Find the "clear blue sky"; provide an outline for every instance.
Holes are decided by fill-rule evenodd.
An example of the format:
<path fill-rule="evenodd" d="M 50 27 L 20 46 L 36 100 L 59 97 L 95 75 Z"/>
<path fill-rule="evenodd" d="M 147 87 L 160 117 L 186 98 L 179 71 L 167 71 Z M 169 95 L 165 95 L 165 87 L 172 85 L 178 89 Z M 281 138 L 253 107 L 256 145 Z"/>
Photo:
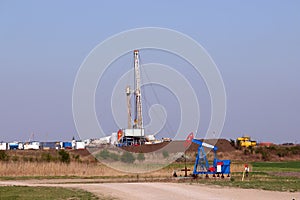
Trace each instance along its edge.
<path fill-rule="evenodd" d="M 235 138 L 243 134 L 247 134 L 260 141 L 270 141 L 279 143 L 300 141 L 300 77 L 300 5 L 299 1 L 211 1 L 54 1 L 2 1 L 0 3 L 0 110 L 0 141 L 27 140 L 33 131 L 37 140 L 65 140 L 77 135 L 72 116 L 72 89 L 77 71 L 83 60 L 96 45 L 108 37 L 121 31 L 134 28 L 151 26 L 169 28 L 185 33 L 201 44 L 209 53 L 218 66 L 223 78 L 226 89 L 228 101 L 227 119 L 221 136 L 225 138 Z"/>

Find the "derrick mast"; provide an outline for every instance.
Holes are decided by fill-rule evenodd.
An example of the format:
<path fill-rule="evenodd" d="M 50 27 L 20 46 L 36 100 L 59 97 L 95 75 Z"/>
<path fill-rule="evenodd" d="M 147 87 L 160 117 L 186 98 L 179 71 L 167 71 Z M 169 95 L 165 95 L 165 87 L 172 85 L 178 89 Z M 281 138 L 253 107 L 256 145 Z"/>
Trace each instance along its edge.
<path fill-rule="evenodd" d="M 135 81 L 134 86 L 135 104 L 135 113 L 134 124 L 134 128 L 141 129 L 143 128 L 142 112 L 141 93 L 140 82 L 140 78 L 139 59 L 139 52 L 138 50 L 134 50 L 134 75 Z"/>

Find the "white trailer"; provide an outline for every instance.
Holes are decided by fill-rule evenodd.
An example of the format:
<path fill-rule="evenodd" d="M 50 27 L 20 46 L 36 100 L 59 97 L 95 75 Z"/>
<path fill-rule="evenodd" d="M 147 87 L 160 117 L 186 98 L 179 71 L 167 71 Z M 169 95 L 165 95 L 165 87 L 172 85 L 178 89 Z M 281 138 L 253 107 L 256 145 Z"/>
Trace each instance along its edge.
<path fill-rule="evenodd" d="M 19 150 L 23 150 L 24 148 L 24 144 L 21 142 L 18 143 L 18 148 Z"/>
<path fill-rule="evenodd" d="M 85 142 L 81 141 L 76 141 L 76 143 L 75 148 L 78 149 L 85 149 Z"/>
<path fill-rule="evenodd" d="M 36 150 L 40 149 L 40 143 L 36 141 L 32 141 L 34 142 L 26 142 L 24 145 L 24 150 Z"/>
<path fill-rule="evenodd" d="M 116 145 L 118 142 L 118 136 L 117 132 L 113 132 L 111 135 L 110 142 L 112 145 Z"/>
<path fill-rule="evenodd" d="M 8 145 L 6 144 L 8 143 L 2 142 L 0 144 L 0 150 L 7 150 Z"/>
<path fill-rule="evenodd" d="M 109 144 L 110 142 L 111 136 L 106 136 L 108 137 L 99 138 L 99 143 L 102 144 Z"/>

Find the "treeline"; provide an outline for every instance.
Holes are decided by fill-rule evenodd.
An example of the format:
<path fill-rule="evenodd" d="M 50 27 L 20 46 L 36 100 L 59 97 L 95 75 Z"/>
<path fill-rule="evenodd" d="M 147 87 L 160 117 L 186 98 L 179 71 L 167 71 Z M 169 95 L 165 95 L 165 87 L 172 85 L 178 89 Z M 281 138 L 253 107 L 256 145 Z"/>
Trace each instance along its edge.
<path fill-rule="evenodd" d="M 12 155 L 7 153 L 8 152 L 4 150 L 0 150 L 0 161 L 3 162 L 11 161 L 16 162 L 22 161 L 25 162 L 56 162 L 69 163 L 73 160 L 74 161 L 81 162 L 80 157 L 80 155 L 73 155 L 75 154 L 70 155 L 70 153 L 63 149 L 60 149 L 62 150 L 51 152 L 44 152 L 40 154 L 36 154 L 32 155 L 28 154 L 29 155 L 24 154 L 22 155 L 16 154 Z"/>

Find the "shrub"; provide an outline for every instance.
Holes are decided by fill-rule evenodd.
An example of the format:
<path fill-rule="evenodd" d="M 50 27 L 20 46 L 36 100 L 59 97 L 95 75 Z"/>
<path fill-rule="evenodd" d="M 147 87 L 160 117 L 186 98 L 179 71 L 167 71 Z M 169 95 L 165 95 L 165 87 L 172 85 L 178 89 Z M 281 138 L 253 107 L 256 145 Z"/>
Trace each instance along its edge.
<path fill-rule="evenodd" d="M 1 150 L 0 153 L 0 160 L 3 161 L 8 161 L 9 159 L 9 157 L 4 150 Z"/>
<path fill-rule="evenodd" d="M 231 146 L 235 147 L 235 140 L 231 139 L 230 138 L 230 142 Z"/>
<path fill-rule="evenodd" d="M 277 150 L 276 146 L 273 146 L 273 145 L 269 147 L 265 147 L 268 149 L 273 151 Z"/>
<path fill-rule="evenodd" d="M 269 161 L 270 159 L 270 154 L 268 152 L 264 151 L 261 152 L 262 156 L 262 159 L 265 161 Z"/>
<path fill-rule="evenodd" d="M 250 155 L 251 154 L 255 153 L 254 152 L 253 146 L 249 146 Z"/>
<path fill-rule="evenodd" d="M 58 152 L 60 157 L 61 158 L 59 158 L 61 162 L 68 163 L 70 163 L 70 157 L 69 153 L 62 149 Z"/>
<path fill-rule="evenodd" d="M 300 145 L 296 146 L 294 146 L 290 148 L 291 153 L 295 155 L 296 155 L 300 154 Z"/>
<path fill-rule="evenodd" d="M 95 156 L 97 157 L 95 158 L 99 159 L 103 159 L 105 160 L 110 159 L 114 161 L 118 161 L 120 159 L 118 154 L 110 152 L 107 150 L 105 149 L 103 150 Z"/>
<path fill-rule="evenodd" d="M 169 156 L 169 155 L 168 151 L 163 151 L 162 153 L 164 158 L 170 157 Z"/>
<path fill-rule="evenodd" d="M 143 153 L 139 153 L 137 157 L 137 160 L 140 161 L 144 161 L 145 159 L 145 157 Z"/>
<path fill-rule="evenodd" d="M 110 153 L 109 156 L 112 160 L 117 161 L 119 160 L 119 155 L 114 153 Z"/>
<path fill-rule="evenodd" d="M 16 161 L 15 162 L 19 160 L 19 157 L 15 155 L 12 157 L 12 161 Z"/>
<path fill-rule="evenodd" d="M 76 154 L 78 155 L 73 155 L 73 158 L 76 160 L 74 161 L 80 162 L 81 160 L 80 159 L 80 155 Z"/>
<path fill-rule="evenodd" d="M 43 161 L 50 162 L 52 159 L 52 155 L 51 157 L 50 153 L 43 153 L 41 156 L 41 161 Z"/>
<path fill-rule="evenodd" d="M 105 149 L 103 150 L 96 156 L 101 158 L 104 159 L 108 159 L 110 155 L 109 151 L 108 151 Z"/>
<path fill-rule="evenodd" d="M 132 153 L 126 151 L 126 152 L 123 153 L 121 157 L 121 161 L 127 163 L 133 163 L 135 160 L 135 158 Z"/>

